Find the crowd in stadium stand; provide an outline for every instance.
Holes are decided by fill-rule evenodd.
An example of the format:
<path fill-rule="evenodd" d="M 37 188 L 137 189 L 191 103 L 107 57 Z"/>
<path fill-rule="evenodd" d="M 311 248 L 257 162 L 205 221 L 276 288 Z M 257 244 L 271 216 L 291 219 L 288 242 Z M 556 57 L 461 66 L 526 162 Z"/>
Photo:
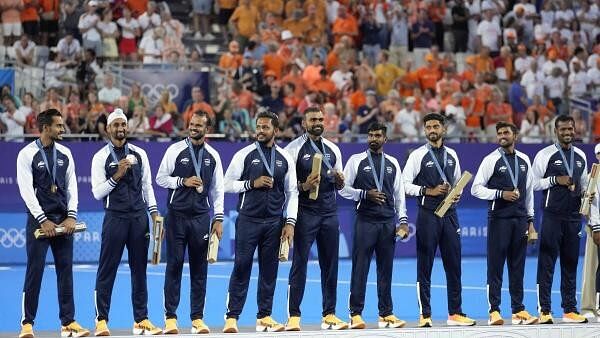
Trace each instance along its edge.
<path fill-rule="evenodd" d="M 225 134 L 227 139 L 236 140 L 253 131 L 253 115 L 263 106 L 279 115 L 283 138 L 291 139 L 302 132 L 301 122 L 303 110 L 313 105 L 321 105 L 326 117 L 326 130 L 341 136 L 364 133 L 371 122 L 378 121 L 387 123 L 391 138 L 406 142 L 417 141 L 421 136 L 421 117 L 430 112 L 440 112 L 448 118 L 448 139 L 455 141 L 480 142 L 495 139 L 495 123 L 502 120 L 514 122 L 521 130 L 522 142 L 541 142 L 551 140 L 553 118 L 560 113 L 575 116 L 578 140 L 591 143 L 600 139 L 600 111 L 587 112 L 571 108 L 570 99 L 577 98 L 594 102 L 600 95 L 600 0 L 553 0 L 547 1 L 517 0 L 425 0 L 192 0 L 188 23 L 173 18 L 168 3 L 143 0 L 93 0 L 82 3 L 76 0 L 1 0 L 0 5 L 3 45 L 12 47 L 12 57 L 17 65 L 38 65 L 34 51 L 36 44 L 50 47 L 49 62 L 44 63 L 46 93 L 44 97 L 35 97 L 29 92 L 14 96 L 8 86 L 2 87 L 0 131 L 12 135 L 36 132 L 35 114 L 49 107 L 58 108 L 64 115 L 69 133 L 97 133 L 105 137 L 106 115 L 115 107 L 125 108 L 130 117 L 130 133 L 150 135 L 154 137 L 183 135 L 186 124 L 194 110 L 206 110 L 213 119 L 212 132 Z M 206 103 L 201 88 L 193 88 L 190 102 L 178 107 L 165 91 L 157 104 L 151 104 L 137 84 L 125 93 L 114 86 L 115 80 L 101 65 L 106 61 L 136 61 L 149 68 L 156 65 L 188 70 L 203 59 L 199 50 L 183 43 L 184 34 L 197 41 L 215 41 L 228 47 L 215 66 L 213 99 Z"/>

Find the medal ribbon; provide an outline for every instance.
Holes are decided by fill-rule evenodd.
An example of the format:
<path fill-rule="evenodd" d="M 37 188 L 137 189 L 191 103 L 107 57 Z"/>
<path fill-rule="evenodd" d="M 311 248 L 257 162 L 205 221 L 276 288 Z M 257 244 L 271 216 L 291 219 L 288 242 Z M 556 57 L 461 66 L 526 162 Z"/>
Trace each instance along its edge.
<path fill-rule="evenodd" d="M 275 145 L 272 146 L 271 151 L 270 166 L 268 163 L 259 143 L 260 142 L 255 142 L 256 149 L 257 149 L 263 163 L 266 169 L 270 176 L 274 178 L 275 160 Z"/>
<path fill-rule="evenodd" d="M 50 169 L 47 157 L 40 139 L 39 139 L 35 141 L 40 151 L 43 161 L 48 172 L 52 179 L 53 186 L 54 185 L 56 185 L 56 179 L 57 157 L 57 153 L 55 144 L 52 145 L 52 157 L 53 163 L 52 170 Z"/>
<path fill-rule="evenodd" d="M 378 191 L 382 192 L 384 173 L 385 161 L 385 157 L 383 151 L 381 154 L 381 161 L 379 177 L 377 177 L 376 171 L 370 150 L 367 150 L 367 152 L 369 163 L 372 169 L 371 171 Z"/>
<path fill-rule="evenodd" d="M 432 159 L 439 174 L 444 182 L 450 184 L 450 183 L 445 174 L 444 169 L 446 168 L 447 160 L 447 152 L 445 148 L 443 150 L 443 161 L 444 165 L 442 169 L 436 156 L 434 153 L 430 144 L 427 144 L 427 148 Z"/>
<path fill-rule="evenodd" d="M 201 172 L 201 167 L 203 156 L 204 150 L 204 146 L 201 146 L 200 150 L 198 152 L 198 156 L 197 158 L 193 148 L 192 142 L 188 139 L 186 141 L 188 145 L 196 175 L 198 178 L 202 179 Z"/>
<path fill-rule="evenodd" d="M 503 159 L 503 160 L 507 167 L 512 182 L 515 189 L 518 189 L 519 167 L 518 164 L 518 158 L 516 154 L 515 152 L 515 154 L 514 175 L 512 171 L 509 163 L 504 150 L 503 149 L 499 149 L 499 151 Z"/>

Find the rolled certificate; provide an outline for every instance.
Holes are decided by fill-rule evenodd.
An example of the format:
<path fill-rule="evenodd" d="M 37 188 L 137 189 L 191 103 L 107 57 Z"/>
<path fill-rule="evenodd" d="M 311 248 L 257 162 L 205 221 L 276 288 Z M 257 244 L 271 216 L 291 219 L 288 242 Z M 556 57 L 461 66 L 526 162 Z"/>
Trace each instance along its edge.
<path fill-rule="evenodd" d="M 279 254 L 279 261 L 283 262 L 288 261 L 289 251 L 289 243 L 287 240 L 287 239 L 282 238 L 280 243 Z"/>
<path fill-rule="evenodd" d="M 218 258 L 219 240 L 218 236 L 214 232 L 210 237 L 208 250 L 207 255 L 207 262 L 211 264 L 216 262 Z"/>
<path fill-rule="evenodd" d="M 151 264 L 156 265 L 160 263 L 162 244 L 163 235 L 164 231 L 164 220 L 162 216 L 157 216 L 153 224 L 152 253 Z"/>
<path fill-rule="evenodd" d="M 456 196 L 460 195 L 467 184 L 472 178 L 472 174 L 468 171 L 464 171 L 462 175 L 456 184 L 451 190 L 434 212 L 436 216 L 440 217 L 444 217 L 445 214 L 450 207 L 454 204 L 454 200 Z"/>
<path fill-rule="evenodd" d="M 586 189 L 582 197 L 580 209 L 579 211 L 581 215 L 589 216 L 591 203 L 590 198 L 595 192 L 597 186 L 598 176 L 600 168 L 600 164 L 594 163 L 591 168 L 590 175 Z"/>
<path fill-rule="evenodd" d="M 319 175 L 321 170 L 322 160 L 323 156 L 319 153 L 315 153 L 313 156 L 312 167 L 311 175 Z M 318 194 L 319 186 L 318 184 L 315 188 L 311 189 L 309 195 L 309 199 L 314 200 L 318 199 Z"/>
<path fill-rule="evenodd" d="M 85 223 L 83 222 L 79 222 L 75 224 L 75 228 L 74 232 L 82 232 L 86 231 L 87 228 Z M 34 237 L 37 239 L 43 239 L 47 238 L 47 237 L 43 230 L 40 228 L 41 229 L 36 229 L 34 233 Z M 64 227 L 56 227 L 55 229 L 56 235 L 60 236 L 65 234 L 65 230 Z"/>

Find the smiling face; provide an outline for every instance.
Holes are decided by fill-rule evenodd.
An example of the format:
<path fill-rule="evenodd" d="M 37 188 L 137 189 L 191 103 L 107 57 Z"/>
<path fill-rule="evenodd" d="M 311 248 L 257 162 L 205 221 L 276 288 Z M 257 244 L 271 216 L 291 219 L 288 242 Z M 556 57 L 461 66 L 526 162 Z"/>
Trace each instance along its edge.
<path fill-rule="evenodd" d="M 62 135 L 65 133 L 65 127 L 61 116 L 53 116 L 52 119 L 52 124 L 44 126 L 44 132 L 48 135 L 51 140 L 55 141 L 59 141 L 63 139 Z"/>
<path fill-rule="evenodd" d="M 191 119 L 188 128 L 190 137 L 195 140 L 201 140 L 205 136 L 208 124 L 207 117 L 194 114 Z"/>
<path fill-rule="evenodd" d="M 570 121 L 559 121 L 555 129 L 555 133 L 559 142 L 567 145 L 572 143 L 575 132 L 574 122 Z"/>
<path fill-rule="evenodd" d="M 313 111 L 306 113 L 302 122 L 303 126 L 309 134 L 316 136 L 321 136 L 324 131 L 324 117 L 323 112 L 319 110 L 320 111 Z"/>
<path fill-rule="evenodd" d="M 119 118 L 114 120 L 111 124 L 107 126 L 107 131 L 111 139 L 112 140 L 116 140 L 121 141 L 127 138 L 128 131 L 127 123 L 124 119 L 120 118 Z"/>

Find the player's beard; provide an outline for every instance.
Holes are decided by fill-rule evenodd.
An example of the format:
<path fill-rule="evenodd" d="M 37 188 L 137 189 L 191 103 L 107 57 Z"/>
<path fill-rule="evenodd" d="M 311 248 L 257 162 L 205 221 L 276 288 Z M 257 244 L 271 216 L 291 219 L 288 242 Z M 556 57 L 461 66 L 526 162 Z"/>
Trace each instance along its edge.
<path fill-rule="evenodd" d="M 324 129 L 323 125 L 313 125 L 308 131 L 311 135 L 316 136 L 320 136 L 323 134 L 324 130 Z"/>
<path fill-rule="evenodd" d="M 259 133 L 257 136 L 257 141 L 263 145 L 265 145 L 267 144 L 273 139 L 274 135 L 275 134 L 268 135 L 263 133 Z M 261 139 L 261 135 L 263 136 L 262 141 Z"/>
<path fill-rule="evenodd" d="M 379 143 L 375 141 L 373 141 L 369 143 L 369 149 L 373 152 L 377 153 L 382 147 L 382 144 Z"/>

